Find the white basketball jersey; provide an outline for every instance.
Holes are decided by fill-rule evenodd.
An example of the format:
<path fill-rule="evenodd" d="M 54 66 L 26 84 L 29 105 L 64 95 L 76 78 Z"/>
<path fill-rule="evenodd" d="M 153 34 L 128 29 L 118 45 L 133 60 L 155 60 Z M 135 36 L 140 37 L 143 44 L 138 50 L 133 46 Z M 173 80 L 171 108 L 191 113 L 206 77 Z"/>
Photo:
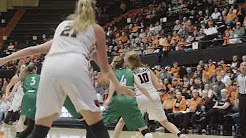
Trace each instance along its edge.
<path fill-rule="evenodd" d="M 144 67 L 140 67 L 140 68 L 134 70 L 133 72 L 137 77 L 138 79 L 147 91 L 150 93 L 156 92 L 156 90 L 152 83 L 151 77 L 151 73 L 150 69 Z M 136 93 L 137 95 L 141 95 L 143 93 L 136 87 L 135 86 Z"/>
<path fill-rule="evenodd" d="M 88 29 L 84 31 L 77 34 L 76 34 L 72 28 L 73 24 L 73 21 L 71 20 L 67 20 L 62 22 L 58 25 L 58 26 L 55 32 L 54 39 L 53 39 L 51 48 L 48 54 L 48 55 L 60 53 L 75 52 L 83 54 L 86 58 L 89 58 L 90 54 L 92 51 L 94 47 L 96 41 L 94 29 L 92 25 L 88 27 Z"/>

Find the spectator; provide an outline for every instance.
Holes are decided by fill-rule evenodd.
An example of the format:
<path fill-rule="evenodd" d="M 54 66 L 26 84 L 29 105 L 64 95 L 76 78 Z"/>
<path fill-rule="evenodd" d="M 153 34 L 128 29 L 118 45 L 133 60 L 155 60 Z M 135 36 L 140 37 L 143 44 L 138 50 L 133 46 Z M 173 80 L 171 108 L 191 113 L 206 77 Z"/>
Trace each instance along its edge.
<path fill-rule="evenodd" d="M 237 17 L 237 16 L 233 11 L 233 9 L 229 9 L 229 11 L 226 17 L 226 22 L 224 23 L 229 24 L 235 24 L 235 20 Z"/>
<path fill-rule="evenodd" d="M 212 25 L 214 24 L 209 22 L 208 27 L 209 25 L 209 28 L 204 30 L 204 32 L 206 35 L 207 39 L 211 40 L 212 39 L 216 37 L 216 34 L 218 34 L 218 32 L 217 28 Z"/>
<path fill-rule="evenodd" d="M 189 124 L 192 115 L 194 114 L 197 109 L 198 105 L 200 101 L 200 99 L 199 94 L 197 89 L 194 89 L 192 92 L 193 97 L 189 102 L 187 111 L 183 113 L 183 119 L 182 124 L 183 130 L 182 128 L 181 132 L 186 133 L 188 133 L 187 129 L 188 129 L 190 122 Z"/>
<path fill-rule="evenodd" d="M 210 99 L 213 95 L 213 92 L 210 88 L 209 84 L 205 84 L 204 87 L 203 94 L 205 91 L 208 96 Z"/>
<path fill-rule="evenodd" d="M 213 75 L 209 73 L 209 69 L 208 64 L 205 64 L 204 69 L 202 72 L 202 78 L 205 82 L 205 79 L 207 83 L 209 79 L 209 78 Z"/>
<path fill-rule="evenodd" d="M 226 72 L 223 70 L 222 69 L 220 76 L 221 74 L 222 80 L 221 81 L 226 85 L 224 86 L 229 87 L 231 84 L 230 72 Z"/>
<path fill-rule="evenodd" d="M 245 62 L 246 62 L 246 55 L 242 56 L 242 61 Z"/>
<path fill-rule="evenodd" d="M 231 64 L 231 68 L 234 73 L 236 73 L 238 68 L 239 68 L 240 64 L 240 62 L 238 60 L 238 56 L 236 55 L 235 54 L 232 58 L 233 60 Z"/>
<path fill-rule="evenodd" d="M 221 99 L 221 92 L 218 88 L 218 85 L 215 84 L 212 86 L 212 90 L 213 94 L 211 98 L 215 101 L 216 101 L 220 99 Z"/>
<path fill-rule="evenodd" d="M 174 93 L 170 91 L 167 93 L 168 99 L 164 100 L 163 103 L 163 107 L 165 111 L 166 114 L 174 112 L 172 111 L 174 106 L 175 100 L 173 94 Z"/>
<path fill-rule="evenodd" d="M 206 118 L 204 118 L 206 114 L 214 105 L 214 103 L 211 97 L 207 96 L 209 95 L 207 91 L 204 90 L 203 93 L 203 95 L 199 102 L 197 109 L 197 111 L 192 116 L 192 127 L 196 129 L 193 129 L 193 133 L 197 133 L 206 132 L 206 120 L 203 120 Z"/>
<path fill-rule="evenodd" d="M 176 92 L 176 98 L 178 99 L 175 99 L 173 108 L 174 118 L 174 124 L 179 128 L 181 127 L 180 123 L 181 123 L 183 118 L 182 115 L 182 111 L 185 111 L 186 109 L 186 100 L 183 98 L 182 97 L 181 92 Z"/>
<path fill-rule="evenodd" d="M 199 65 L 197 65 L 197 70 L 196 71 L 199 78 L 202 78 L 202 67 Z"/>
<path fill-rule="evenodd" d="M 189 67 L 186 68 L 187 74 L 186 75 L 189 81 L 193 76 L 193 73 L 191 68 Z"/>
<path fill-rule="evenodd" d="M 238 36 L 239 37 L 243 36 L 245 34 L 245 30 L 242 26 L 241 28 L 241 23 L 239 22 L 236 23 L 236 28 L 234 30 L 234 34 Z"/>
<path fill-rule="evenodd" d="M 179 75 L 180 69 L 180 67 L 178 67 L 178 62 L 174 62 L 173 65 L 173 67 L 171 69 L 172 76 L 173 75 L 176 73 L 178 74 L 176 75 Z"/>
<path fill-rule="evenodd" d="M 222 98 L 216 102 L 212 109 L 209 110 L 205 117 L 209 122 L 209 126 L 208 130 L 210 134 L 219 134 L 218 129 L 218 124 L 222 123 L 223 116 L 229 113 L 230 109 L 229 106 L 230 108 L 230 102 L 227 96 L 227 90 L 225 89 L 224 88 L 221 92 L 221 94 Z M 212 131 L 214 132 L 211 132 Z"/>
<path fill-rule="evenodd" d="M 174 25 L 173 31 L 179 31 L 181 29 L 181 25 L 179 20 L 176 20 L 175 23 L 175 27 Z"/>
<path fill-rule="evenodd" d="M 221 75 L 217 75 L 217 81 L 213 84 L 217 85 L 219 90 L 221 90 L 225 88 L 225 86 L 226 88 L 225 83 L 222 82 L 222 76 Z"/>
<path fill-rule="evenodd" d="M 3 120 L 5 115 L 7 112 L 8 106 L 6 102 L 4 101 L 5 97 L 5 94 L 2 92 L 0 92 L 0 122 L 1 124 Z"/>
<path fill-rule="evenodd" d="M 215 70 L 216 67 L 215 66 L 213 63 L 212 59 L 211 59 L 208 61 L 209 65 L 209 69 L 208 69 L 210 74 L 212 74 L 212 71 Z"/>
<path fill-rule="evenodd" d="M 213 20 L 218 20 L 221 15 L 221 14 L 218 10 L 218 8 L 215 8 L 214 11 L 211 16 Z"/>
<path fill-rule="evenodd" d="M 158 76 L 158 78 L 162 80 L 163 82 L 165 79 L 170 80 L 171 80 L 172 76 L 171 75 L 167 70 L 167 67 L 166 67 L 163 69 L 162 70 Z"/>

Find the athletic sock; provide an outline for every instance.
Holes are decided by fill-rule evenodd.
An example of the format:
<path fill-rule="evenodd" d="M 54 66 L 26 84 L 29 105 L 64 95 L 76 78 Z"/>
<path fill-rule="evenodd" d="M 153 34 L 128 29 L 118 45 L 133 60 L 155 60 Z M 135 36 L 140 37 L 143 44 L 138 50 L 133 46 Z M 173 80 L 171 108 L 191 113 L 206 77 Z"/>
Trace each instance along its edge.
<path fill-rule="evenodd" d="M 25 138 L 29 135 L 30 135 L 34 128 L 35 122 L 35 121 L 28 118 L 26 119 L 28 123 L 27 124 L 27 128 L 23 131 L 16 135 L 16 138 Z"/>
<path fill-rule="evenodd" d="M 105 125 L 104 124 L 102 120 L 100 121 L 95 124 L 89 126 L 89 128 L 94 135 L 95 138 L 110 138 L 107 130 Z"/>
<path fill-rule="evenodd" d="M 16 138 L 17 136 L 17 135 L 21 132 L 16 132 Z"/>
<path fill-rule="evenodd" d="M 87 121 L 83 121 L 84 124 L 86 129 L 86 138 L 95 138 L 95 137 L 92 132 L 90 128 L 89 129 L 89 125 L 85 122 Z"/>
<path fill-rule="evenodd" d="M 26 138 L 45 138 L 47 135 L 50 129 L 50 127 L 43 126 L 39 125 L 35 125 L 33 130 L 32 133 Z"/>
<path fill-rule="evenodd" d="M 142 135 L 144 136 L 148 133 L 149 133 L 151 132 L 147 129 L 145 129 L 141 131 Z"/>

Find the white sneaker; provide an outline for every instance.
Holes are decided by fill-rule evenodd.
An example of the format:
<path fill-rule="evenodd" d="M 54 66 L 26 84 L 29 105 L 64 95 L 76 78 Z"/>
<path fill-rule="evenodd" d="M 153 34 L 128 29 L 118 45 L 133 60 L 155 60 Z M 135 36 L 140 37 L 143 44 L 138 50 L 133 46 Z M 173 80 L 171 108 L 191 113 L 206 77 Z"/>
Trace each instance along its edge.
<path fill-rule="evenodd" d="M 145 134 L 144 138 L 153 138 L 153 135 L 150 133 L 146 133 L 148 134 Z"/>

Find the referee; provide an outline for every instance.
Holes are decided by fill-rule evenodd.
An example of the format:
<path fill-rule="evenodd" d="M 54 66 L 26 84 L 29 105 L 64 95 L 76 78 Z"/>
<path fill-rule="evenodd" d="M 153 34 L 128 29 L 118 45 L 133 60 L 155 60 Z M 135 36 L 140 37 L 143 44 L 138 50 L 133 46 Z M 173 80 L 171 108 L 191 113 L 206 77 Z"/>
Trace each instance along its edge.
<path fill-rule="evenodd" d="M 241 72 L 241 73 L 242 74 L 238 75 L 237 79 L 239 90 L 238 88 L 239 96 L 239 111 L 241 123 L 240 125 L 241 129 L 240 134 L 242 135 L 238 137 L 241 138 L 245 138 L 246 136 L 246 108 L 245 104 L 246 106 L 246 62 L 242 62 L 240 66 Z"/>

